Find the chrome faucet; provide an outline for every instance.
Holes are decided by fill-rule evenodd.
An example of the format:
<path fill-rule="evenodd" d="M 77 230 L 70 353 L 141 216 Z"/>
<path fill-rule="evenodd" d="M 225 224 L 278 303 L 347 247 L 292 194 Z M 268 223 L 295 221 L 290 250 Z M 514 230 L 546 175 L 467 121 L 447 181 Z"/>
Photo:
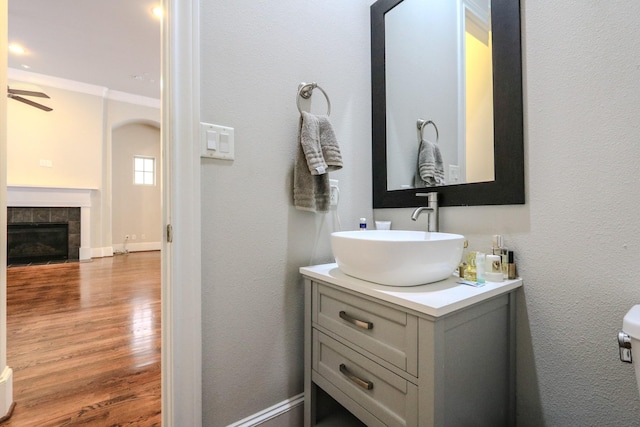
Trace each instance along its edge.
<path fill-rule="evenodd" d="M 416 221 L 422 212 L 426 212 L 428 213 L 427 232 L 438 232 L 439 230 L 438 192 L 431 192 L 429 193 L 417 193 L 416 196 L 421 197 L 427 197 L 427 206 L 415 209 L 411 216 L 412 221 Z"/>

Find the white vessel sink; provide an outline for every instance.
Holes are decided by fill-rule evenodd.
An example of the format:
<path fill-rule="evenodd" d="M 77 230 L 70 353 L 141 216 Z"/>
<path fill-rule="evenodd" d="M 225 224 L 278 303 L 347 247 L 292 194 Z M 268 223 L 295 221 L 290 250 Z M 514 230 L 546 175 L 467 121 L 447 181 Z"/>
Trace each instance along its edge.
<path fill-rule="evenodd" d="M 459 264 L 463 250 L 464 236 L 456 234 L 433 232 L 390 230 L 368 230 L 364 231 L 332 232 L 331 241 L 333 254 L 340 270 L 347 275 L 375 283 L 392 286 L 412 286 L 439 281 L 450 277 Z"/>

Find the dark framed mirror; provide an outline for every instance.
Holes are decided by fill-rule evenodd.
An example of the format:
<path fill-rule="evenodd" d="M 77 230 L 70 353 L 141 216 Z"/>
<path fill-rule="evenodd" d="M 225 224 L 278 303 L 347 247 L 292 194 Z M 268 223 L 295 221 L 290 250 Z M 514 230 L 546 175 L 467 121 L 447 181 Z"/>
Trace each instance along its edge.
<path fill-rule="evenodd" d="M 400 186 L 389 184 L 393 166 L 389 162 L 395 142 L 388 134 L 388 120 L 395 111 L 389 112 L 388 99 L 393 98 L 396 106 L 405 95 L 387 91 L 396 87 L 387 82 L 387 69 L 406 69 L 416 64 L 387 64 L 390 47 L 386 38 L 388 14 L 406 0 L 379 0 L 371 6 L 372 120 L 373 199 L 373 208 L 394 208 L 422 206 L 425 202 L 424 197 L 417 197 L 416 193 L 439 192 L 439 206 L 505 205 L 525 203 L 524 176 L 522 69 L 520 11 L 520 0 L 486 0 L 487 19 L 490 23 L 489 35 L 491 50 L 492 81 L 493 114 L 484 115 L 492 121 L 493 157 L 488 162 L 493 162 L 493 175 L 488 179 L 477 182 L 458 183 L 454 180 L 448 180 L 436 186 L 419 187 L 411 184 Z M 425 77 L 407 85 L 412 92 L 429 84 L 438 86 L 433 89 L 442 91 L 442 85 Z M 414 159 L 408 162 L 416 166 L 418 142 L 424 134 L 416 129 L 411 129 L 416 135 Z M 479 0 L 431 0 L 431 3 L 448 2 L 452 4 L 477 3 Z M 449 110 L 462 112 L 449 118 L 449 122 L 461 122 L 465 112 L 458 107 Z M 409 119 L 415 128 L 416 119 L 431 120 L 430 116 L 421 117 L 416 113 Z M 421 50 L 409 45 L 410 55 L 421 55 Z M 448 132 L 444 125 L 439 131 L 440 140 Z M 443 96 L 458 99 L 460 95 L 457 91 Z M 422 43 L 439 43 L 439 38 L 433 38 Z M 431 114 L 437 115 L 442 112 L 436 107 Z M 430 16 L 438 22 L 444 22 L 437 16 Z M 435 58 L 429 56 L 430 60 L 438 66 Z M 448 120 L 442 120 L 446 126 Z M 464 129 L 464 122 L 459 128 Z M 426 69 L 424 75 L 429 76 Z"/>

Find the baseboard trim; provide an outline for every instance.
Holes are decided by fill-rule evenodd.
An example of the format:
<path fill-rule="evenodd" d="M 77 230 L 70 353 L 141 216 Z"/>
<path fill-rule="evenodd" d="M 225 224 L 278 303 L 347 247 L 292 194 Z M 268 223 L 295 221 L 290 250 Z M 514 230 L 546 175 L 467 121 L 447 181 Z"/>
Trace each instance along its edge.
<path fill-rule="evenodd" d="M 97 258 L 108 257 L 113 256 L 114 250 L 113 252 L 113 247 L 101 247 L 97 248 L 91 248 L 91 253 L 90 258 Z"/>
<path fill-rule="evenodd" d="M 228 426 L 229 427 L 248 427 L 257 426 L 265 422 L 280 416 L 304 403 L 304 393 L 297 395 L 254 414 Z"/>
<path fill-rule="evenodd" d="M 3 371 L 0 377 L 0 423 L 9 418 L 12 414 L 15 403 L 13 400 L 13 386 L 12 381 L 13 377 L 13 373 L 12 369 L 6 366 Z"/>
<path fill-rule="evenodd" d="M 81 261 L 85 261 L 89 260 L 94 257 L 94 253 L 95 249 L 91 248 L 80 248 L 79 251 L 79 260 Z"/>
<path fill-rule="evenodd" d="M 143 242 L 139 243 L 127 243 L 126 246 L 123 244 L 114 244 L 112 248 L 112 253 L 134 252 L 147 251 L 152 251 L 161 250 L 161 242 Z"/>
<path fill-rule="evenodd" d="M 13 402 L 10 406 L 9 411 L 4 416 L 0 417 L 0 424 L 1 424 L 10 419 L 12 415 L 16 405 L 16 402 Z"/>
<path fill-rule="evenodd" d="M 126 247 L 122 244 L 114 244 L 113 246 L 97 248 L 91 248 L 91 258 L 95 258 L 110 257 L 117 253 L 120 254 L 126 251 L 127 252 L 157 251 L 161 249 L 161 242 L 143 242 L 139 243 L 127 243 Z M 81 262 L 84 258 L 80 258 Z"/>

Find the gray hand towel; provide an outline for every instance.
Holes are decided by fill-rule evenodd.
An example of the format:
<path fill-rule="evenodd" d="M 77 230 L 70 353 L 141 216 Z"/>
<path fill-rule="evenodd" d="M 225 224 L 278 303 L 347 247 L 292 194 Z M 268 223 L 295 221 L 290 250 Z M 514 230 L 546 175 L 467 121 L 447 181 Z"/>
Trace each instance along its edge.
<path fill-rule="evenodd" d="M 337 140 L 328 116 L 317 116 L 319 127 L 319 133 L 320 145 L 325 162 L 326 162 L 328 171 L 335 171 L 341 169 L 343 165 L 341 153 Z"/>
<path fill-rule="evenodd" d="M 327 165 L 322 152 L 320 137 L 320 124 L 317 117 L 306 112 L 302 112 L 300 132 L 300 144 L 308 166 L 309 172 L 313 175 L 324 175 L 327 171 Z"/>
<path fill-rule="evenodd" d="M 327 116 L 316 116 L 302 111 L 302 119 L 300 135 L 300 142 L 309 170 L 312 175 L 321 175 L 329 171 L 334 171 L 342 168 L 342 158 L 336 137 L 329 120 Z"/>
<path fill-rule="evenodd" d="M 307 211 L 324 213 L 329 211 L 330 203 L 330 195 L 329 176 L 326 172 L 322 174 L 312 174 L 309 164 L 309 157 L 305 155 L 303 140 L 304 126 L 304 119 L 302 116 L 299 131 L 299 142 L 294 166 L 293 189 L 294 205 L 297 209 Z M 313 152 L 314 158 L 314 164 L 320 164 L 318 159 L 317 152 Z"/>
<path fill-rule="evenodd" d="M 335 171 L 343 167 L 341 154 L 335 134 L 327 116 L 315 116 L 306 112 L 302 112 L 299 130 L 299 141 L 294 168 L 294 205 L 297 209 L 321 213 L 328 212 L 330 208 L 330 189 L 328 171 Z"/>
<path fill-rule="evenodd" d="M 444 170 L 442 157 L 438 145 L 426 140 L 422 140 L 419 147 L 418 156 L 416 182 L 416 187 L 425 187 L 445 184 Z"/>

